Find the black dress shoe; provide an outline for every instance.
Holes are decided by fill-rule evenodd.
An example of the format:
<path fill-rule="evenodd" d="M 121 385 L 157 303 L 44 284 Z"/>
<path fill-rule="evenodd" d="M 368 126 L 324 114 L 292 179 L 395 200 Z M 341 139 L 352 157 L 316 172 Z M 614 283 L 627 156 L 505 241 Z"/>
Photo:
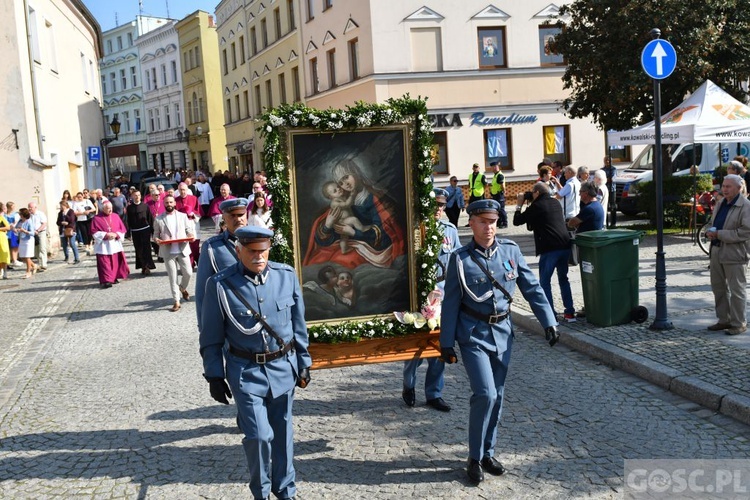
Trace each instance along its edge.
<path fill-rule="evenodd" d="M 414 407 L 416 402 L 415 395 L 415 388 L 404 388 L 402 392 L 402 397 L 406 405 L 410 407 Z"/>
<path fill-rule="evenodd" d="M 441 397 L 433 399 L 427 400 L 426 404 L 431 407 L 439 411 L 446 412 L 450 412 L 451 408 Z"/>
<path fill-rule="evenodd" d="M 484 474 L 481 463 L 475 459 L 469 458 L 467 468 L 467 474 L 470 481 L 477 484 L 484 480 Z"/>
<path fill-rule="evenodd" d="M 481 464 L 482 468 L 487 472 L 493 475 L 499 476 L 503 474 L 507 471 L 502 464 L 497 460 L 493 457 L 487 457 L 482 458 Z"/>

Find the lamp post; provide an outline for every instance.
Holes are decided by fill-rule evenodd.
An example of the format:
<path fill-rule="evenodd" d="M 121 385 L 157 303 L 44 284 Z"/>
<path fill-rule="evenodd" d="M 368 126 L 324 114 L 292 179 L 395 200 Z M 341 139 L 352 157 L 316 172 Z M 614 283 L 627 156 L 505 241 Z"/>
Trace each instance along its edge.
<path fill-rule="evenodd" d="M 108 145 L 112 142 L 118 140 L 120 128 L 121 125 L 118 119 L 118 115 L 116 113 L 109 125 L 110 129 L 115 136 L 113 137 L 106 137 L 100 140 L 100 145 L 105 156 L 104 169 L 104 183 L 105 187 L 109 185 L 109 157 Z"/>
<path fill-rule="evenodd" d="M 189 141 L 191 133 L 186 127 L 184 131 L 178 131 L 177 134 L 178 142 L 183 142 L 183 138 L 187 146 L 187 153 L 185 154 L 185 158 L 183 162 L 183 168 L 186 168 L 187 158 L 189 155 Z"/>

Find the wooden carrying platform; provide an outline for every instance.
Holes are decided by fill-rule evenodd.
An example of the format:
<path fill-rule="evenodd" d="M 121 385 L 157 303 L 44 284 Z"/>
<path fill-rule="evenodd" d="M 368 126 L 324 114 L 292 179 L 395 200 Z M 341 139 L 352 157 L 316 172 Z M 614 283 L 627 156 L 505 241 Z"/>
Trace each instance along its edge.
<path fill-rule="evenodd" d="M 431 332 L 417 333 L 403 337 L 376 339 L 370 339 L 353 342 L 336 344 L 310 343 L 309 351 L 313 361 L 312 369 L 321 369 L 398 361 L 405 361 L 417 358 L 431 358 L 440 356 L 439 331 L 429 331 Z"/>

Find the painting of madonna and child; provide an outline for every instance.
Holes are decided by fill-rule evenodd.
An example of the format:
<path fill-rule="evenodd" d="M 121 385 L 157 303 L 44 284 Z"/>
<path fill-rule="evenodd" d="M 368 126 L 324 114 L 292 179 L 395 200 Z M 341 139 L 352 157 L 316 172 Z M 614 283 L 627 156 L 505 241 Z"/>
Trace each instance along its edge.
<path fill-rule="evenodd" d="M 290 141 L 293 157 L 293 205 L 298 269 L 303 290 L 307 321 L 340 320 L 368 317 L 412 309 L 415 293 L 415 280 L 408 249 L 412 247 L 410 223 L 412 213 L 408 161 L 408 138 L 406 126 L 331 134 L 297 131 L 291 133 Z"/>

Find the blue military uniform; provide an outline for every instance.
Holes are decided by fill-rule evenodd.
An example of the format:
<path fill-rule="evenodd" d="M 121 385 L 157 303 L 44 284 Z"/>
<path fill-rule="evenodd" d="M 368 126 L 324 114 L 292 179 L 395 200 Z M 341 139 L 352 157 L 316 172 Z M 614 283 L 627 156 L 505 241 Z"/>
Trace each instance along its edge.
<path fill-rule="evenodd" d="M 446 271 L 450 255 L 454 250 L 460 247 L 458 232 L 455 226 L 449 222 L 438 219 L 437 224 L 440 231 L 443 235 L 443 240 L 439 252 L 436 272 L 438 289 L 443 290 Z M 425 395 L 428 402 L 441 398 L 444 385 L 444 377 L 445 363 L 438 358 L 427 358 L 428 366 L 425 381 Z M 416 371 L 423 361 L 422 357 L 405 362 L 403 371 L 404 381 L 404 390 L 414 389 L 416 382 Z M 438 188 L 436 192 L 436 202 L 446 203 L 446 191 Z"/>
<path fill-rule="evenodd" d="M 287 265 L 269 262 L 260 274 L 254 274 L 240 262 L 212 276 L 207 282 L 202 307 L 202 327 L 200 333 L 200 347 L 204 368 L 204 375 L 209 381 L 226 378 L 237 404 L 239 425 L 244 434 L 243 445 L 251 474 L 250 489 L 255 498 L 266 498 L 272 493 L 280 498 L 290 498 L 296 494 L 293 448 L 292 406 L 295 386 L 300 378 L 300 372 L 311 366 L 301 289 L 294 269 Z M 240 243 L 248 234 L 273 233 L 265 228 L 244 227 L 235 231 Z M 263 318 L 275 335 L 260 322 L 259 317 Z"/>
<path fill-rule="evenodd" d="M 201 319 L 203 298 L 205 293 L 205 286 L 209 278 L 227 267 L 235 265 L 238 261 L 235 247 L 236 237 L 227 230 L 206 240 L 202 246 L 200 253 L 205 258 L 199 259 L 196 280 L 196 289 L 195 293 L 196 311 L 199 328 Z M 234 198 L 220 203 L 220 211 L 226 212 L 239 208 L 247 209 L 248 201 L 243 198 Z"/>
<path fill-rule="evenodd" d="M 458 343 L 473 393 L 470 400 L 469 445 L 469 458 L 478 461 L 494 456 L 498 422 L 502 408 L 504 385 L 510 360 L 513 338 L 509 300 L 502 291 L 494 286 L 472 257 L 485 267 L 492 277 L 512 296 L 518 287 L 543 327 L 557 326 L 557 322 L 536 277 L 527 264 L 518 246 L 513 241 L 496 238 L 491 248 L 483 248 L 473 240 L 453 253 L 449 262 L 445 284 L 445 296 L 442 306 L 440 348 L 452 348 Z M 490 208 L 496 216 L 500 206 L 493 200 L 480 200 L 469 205 L 469 215 L 486 213 Z"/>

